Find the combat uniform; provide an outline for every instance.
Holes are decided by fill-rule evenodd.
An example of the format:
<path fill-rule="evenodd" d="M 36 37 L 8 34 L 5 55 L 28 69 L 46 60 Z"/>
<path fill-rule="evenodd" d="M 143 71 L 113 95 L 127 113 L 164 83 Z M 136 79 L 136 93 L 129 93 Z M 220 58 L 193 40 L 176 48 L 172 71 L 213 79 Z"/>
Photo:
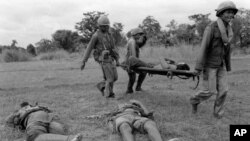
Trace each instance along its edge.
<path fill-rule="evenodd" d="M 232 29 L 230 25 L 225 25 L 220 17 L 218 17 L 218 20 L 208 25 L 205 30 L 203 36 L 200 53 L 197 59 L 195 69 L 199 71 L 203 71 L 203 89 L 195 94 L 190 100 L 191 104 L 196 107 L 201 102 L 208 99 L 213 95 L 216 95 L 216 99 L 214 105 L 214 113 L 215 117 L 222 117 L 224 110 L 224 106 L 226 97 L 228 92 L 227 75 L 227 71 L 231 71 L 230 42 L 232 38 L 233 34 Z M 224 10 L 228 9 L 232 9 L 238 12 L 235 6 L 231 1 L 225 2 L 220 5 L 217 12 L 217 16 Z"/>
<path fill-rule="evenodd" d="M 70 135 L 66 135 L 66 129 L 65 125 L 64 125 L 59 122 L 54 120 L 52 116 L 49 114 L 51 111 L 45 107 L 35 106 L 34 107 L 26 106 L 15 112 L 9 116 L 7 117 L 6 124 L 9 126 L 17 128 L 17 127 L 23 130 L 25 130 L 27 136 L 26 139 L 28 141 L 70 141 L 76 137 L 77 136 Z M 77 141 L 79 140 L 75 140 L 73 141 Z"/>
<path fill-rule="evenodd" d="M 114 94 L 113 90 L 113 86 L 114 82 L 118 79 L 118 76 L 115 61 L 118 62 L 119 58 L 119 56 L 117 48 L 115 48 L 114 40 L 110 33 L 104 33 L 99 30 L 97 30 L 91 39 L 86 50 L 85 55 L 83 60 L 85 63 L 88 59 L 92 50 L 94 50 L 93 54 L 95 61 L 97 61 L 100 65 L 102 69 L 104 80 L 97 84 L 98 88 L 102 90 L 106 89 L 105 90 L 105 93 L 106 97 L 110 97 L 109 96 Z"/>
<path fill-rule="evenodd" d="M 127 52 L 125 60 L 125 63 L 129 66 L 129 70 L 127 71 L 129 78 L 129 80 L 127 88 L 127 93 L 132 93 L 133 91 L 133 86 L 135 82 L 136 78 L 136 73 L 138 73 L 139 74 L 137 82 L 136 90 L 140 91 L 141 90 L 141 86 L 147 74 L 148 73 L 142 72 L 138 72 L 130 71 L 134 69 L 132 68 L 141 67 L 152 67 L 151 65 L 144 62 L 139 59 L 139 56 L 140 52 L 139 47 L 136 43 L 135 39 L 134 38 L 130 38 L 127 44 Z"/>
<path fill-rule="evenodd" d="M 124 103 L 126 104 L 119 104 L 117 111 L 114 112 L 113 116 L 109 119 L 109 123 L 114 133 L 120 133 L 119 128 L 123 123 L 127 123 L 133 130 L 134 131 L 145 134 L 146 132 L 144 126 L 145 123 L 149 121 L 153 121 L 153 117 L 151 115 L 151 117 L 145 114 L 142 108 L 135 105 L 128 103 Z"/>

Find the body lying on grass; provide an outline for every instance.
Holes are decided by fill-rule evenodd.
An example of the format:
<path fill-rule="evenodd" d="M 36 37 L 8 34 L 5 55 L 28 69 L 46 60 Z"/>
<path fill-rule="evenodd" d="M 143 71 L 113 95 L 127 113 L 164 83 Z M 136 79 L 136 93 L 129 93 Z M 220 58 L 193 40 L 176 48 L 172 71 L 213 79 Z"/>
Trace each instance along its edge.
<path fill-rule="evenodd" d="M 135 134 L 136 132 L 144 134 L 148 134 L 149 138 L 153 141 L 162 141 L 162 139 L 155 122 L 153 117 L 153 113 L 148 111 L 148 109 L 140 102 L 136 100 L 130 100 L 130 101 L 126 103 L 118 104 L 118 107 L 114 110 L 110 112 L 106 112 L 105 114 L 99 115 L 94 115 L 88 116 L 85 118 L 92 119 L 107 118 L 107 123 L 112 132 L 112 133 L 116 133 L 120 134 L 123 140 L 124 141 L 134 141 L 135 139 Z"/>
<path fill-rule="evenodd" d="M 20 129 L 26 133 L 26 141 L 59 141 L 57 140 L 64 141 L 80 141 L 82 140 L 82 136 L 81 134 L 73 135 L 66 135 L 66 130 L 67 132 L 66 126 L 57 120 L 55 120 L 55 118 L 51 113 L 51 109 L 50 111 L 47 107 L 37 106 L 33 106 L 26 102 L 24 102 L 20 105 L 20 109 L 17 110 L 6 118 L 6 126 L 15 128 Z"/>

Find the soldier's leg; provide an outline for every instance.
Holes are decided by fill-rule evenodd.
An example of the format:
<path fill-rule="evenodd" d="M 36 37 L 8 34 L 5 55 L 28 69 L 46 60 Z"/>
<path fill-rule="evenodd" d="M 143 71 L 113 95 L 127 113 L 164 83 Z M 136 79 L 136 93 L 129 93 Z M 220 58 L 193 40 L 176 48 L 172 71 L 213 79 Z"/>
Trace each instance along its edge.
<path fill-rule="evenodd" d="M 112 65 L 113 77 L 113 82 L 110 84 L 111 88 L 111 97 L 113 95 L 114 97 L 115 94 L 113 90 L 114 88 L 114 84 L 116 80 L 117 82 L 118 76 L 117 69 L 115 65 L 115 64 Z"/>
<path fill-rule="evenodd" d="M 141 89 L 142 91 L 141 86 L 146 77 L 147 73 L 142 72 L 140 73 L 139 74 L 137 82 L 136 91 L 141 91 Z"/>
<path fill-rule="evenodd" d="M 224 113 L 224 109 L 225 101 L 227 94 L 228 90 L 227 77 L 227 73 L 225 68 L 223 67 L 218 70 L 217 82 L 218 86 L 218 91 L 216 99 L 214 105 L 214 116 L 218 118 L 221 118 L 222 117 Z"/>
<path fill-rule="evenodd" d="M 145 124 L 144 122 L 144 129 L 148 134 L 148 135 L 151 140 L 152 141 L 162 141 L 162 139 L 158 129 L 155 122 L 151 120 L 148 120 L 148 122 L 147 120 Z"/>
<path fill-rule="evenodd" d="M 119 127 L 119 132 L 120 132 L 123 139 L 123 141 L 134 141 L 135 139 L 134 135 L 132 133 L 132 127 L 127 123 L 126 122 L 122 123 Z"/>
<path fill-rule="evenodd" d="M 57 134 L 66 135 L 67 134 L 67 130 L 66 126 L 61 123 L 55 121 L 51 121 L 53 122 L 50 122 L 49 129 L 49 133 Z"/>
<path fill-rule="evenodd" d="M 67 135 L 52 134 L 48 133 L 46 134 L 42 134 L 37 137 L 36 137 L 34 141 L 82 141 L 83 137 L 81 134 L 76 135 L 72 135 L 66 136 Z"/>
<path fill-rule="evenodd" d="M 100 64 L 103 75 L 103 80 L 96 85 L 96 86 L 101 93 L 103 97 L 104 96 L 104 92 L 106 83 L 106 77 L 104 71 L 103 65 L 101 64 Z"/>
<path fill-rule="evenodd" d="M 192 104 L 193 108 L 193 113 L 195 113 L 197 112 L 197 108 L 198 104 L 199 104 L 203 101 L 207 100 L 209 98 L 213 95 L 217 93 L 216 87 L 217 85 L 216 81 L 217 69 L 206 68 L 203 72 L 203 86 L 202 90 L 198 92 L 193 96 L 190 99 L 190 103 Z"/>
<path fill-rule="evenodd" d="M 103 81 L 99 82 L 96 86 L 101 93 L 103 97 L 104 95 L 104 93 L 106 82 L 104 79 Z"/>
<path fill-rule="evenodd" d="M 116 78 L 117 80 L 117 74 L 115 66 L 113 63 L 107 63 L 103 64 L 103 71 L 106 78 L 105 87 L 105 88 L 104 92 L 106 97 L 111 97 L 111 96 L 113 97 L 114 95 L 113 90 L 113 86 L 112 86 L 114 81 L 115 81 Z"/>
<path fill-rule="evenodd" d="M 136 73 L 134 72 L 128 72 L 129 80 L 128 82 L 127 89 L 126 93 L 133 93 L 133 86 L 135 82 L 136 78 Z"/>

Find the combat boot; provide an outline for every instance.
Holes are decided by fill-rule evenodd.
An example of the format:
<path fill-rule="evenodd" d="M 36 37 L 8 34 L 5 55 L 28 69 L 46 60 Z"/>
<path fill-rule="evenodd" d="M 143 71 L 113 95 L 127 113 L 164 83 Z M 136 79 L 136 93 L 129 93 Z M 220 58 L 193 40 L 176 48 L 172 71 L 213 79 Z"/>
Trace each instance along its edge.
<path fill-rule="evenodd" d="M 126 94 L 132 94 L 133 93 L 133 89 L 127 89 Z"/>
<path fill-rule="evenodd" d="M 105 87 L 103 83 L 98 83 L 96 86 L 99 91 L 101 92 L 102 96 L 104 96 L 104 93 Z"/>
<path fill-rule="evenodd" d="M 136 88 L 135 90 L 138 91 L 142 91 L 142 90 L 141 86 L 146 76 L 146 73 L 143 73 L 139 74 Z"/>
<path fill-rule="evenodd" d="M 113 93 L 109 93 L 111 94 L 107 97 L 105 98 L 115 98 L 115 93 L 111 92 Z"/>
<path fill-rule="evenodd" d="M 142 91 L 144 90 L 140 87 L 142 86 L 137 86 L 135 90 L 138 91 Z"/>

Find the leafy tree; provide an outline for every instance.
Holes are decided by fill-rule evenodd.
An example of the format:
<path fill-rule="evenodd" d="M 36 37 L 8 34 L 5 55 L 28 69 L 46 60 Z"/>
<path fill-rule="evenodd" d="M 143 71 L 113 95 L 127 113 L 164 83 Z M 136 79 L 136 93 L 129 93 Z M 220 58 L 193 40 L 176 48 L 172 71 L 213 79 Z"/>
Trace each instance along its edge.
<path fill-rule="evenodd" d="M 85 44 L 86 43 L 89 42 L 91 38 L 94 33 L 98 28 L 97 21 L 100 16 L 106 13 L 103 13 L 105 12 L 94 11 L 92 12 L 83 13 L 84 17 L 80 22 L 76 23 L 75 28 L 75 29 L 79 31 L 80 35 L 82 35 L 84 39 Z"/>
<path fill-rule="evenodd" d="M 240 8 L 237 14 L 236 13 L 235 20 L 233 22 L 233 26 L 234 32 L 236 36 L 236 38 L 239 38 L 241 48 L 242 47 L 244 47 L 249 45 L 250 43 L 250 10 L 248 9 L 241 8 L 241 10 Z"/>
<path fill-rule="evenodd" d="M 49 51 L 53 51 L 57 49 L 56 46 L 57 45 L 54 45 L 52 41 L 48 39 L 42 39 L 34 45 L 38 46 L 37 47 L 37 54 L 42 53 L 48 52 Z"/>
<path fill-rule="evenodd" d="M 116 23 L 118 22 L 114 23 L 112 27 L 111 26 L 110 31 L 115 41 L 116 46 L 117 45 L 121 45 L 122 46 L 126 44 L 126 39 L 123 35 L 122 33 L 124 25 L 121 23 Z"/>
<path fill-rule="evenodd" d="M 185 42 L 191 44 L 189 43 L 194 43 L 192 42 L 195 38 L 195 27 L 194 25 L 184 24 L 180 24 L 176 30 L 175 33 L 176 31 L 176 36 L 179 42 Z"/>
<path fill-rule="evenodd" d="M 142 24 L 138 26 L 144 30 L 148 37 L 149 38 L 151 38 L 158 34 L 161 30 L 161 28 L 160 23 L 156 20 L 155 20 L 153 16 L 147 16 L 142 22 Z"/>
<path fill-rule="evenodd" d="M 163 31 L 162 31 L 158 34 L 158 38 L 159 38 L 161 44 L 162 44 L 166 47 L 173 46 L 174 44 L 173 38 L 171 38 L 170 32 L 165 30 Z"/>
<path fill-rule="evenodd" d="M 177 22 L 173 19 L 174 20 L 171 20 L 169 24 L 168 24 L 165 26 L 169 28 L 168 32 L 169 30 L 169 33 L 173 35 L 174 34 L 175 34 L 176 29 L 177 31 L 178 26 Z"/>
<path fill-rule="evenodd" d="M 35 56 L 36 56 L 36 51 L 35 47 L 31 44 L 30 43 L 27 47 L 27 52 L 32 55 Z"/>
<path fill-rule="evenodd" d="M 53 41 L 57 46 L 57 48 L 61 48 L 65 50 L 70 52 L 74 52 L 76 49 L 78 44 L 83 40 L 81 36 L 79 36 L 77 32 L 73 32 L 70 30 L 57 30 L 52 36 Z"/>
<path fill-rule="evenodd" d="M 195 23 L 196 29 L 200 37 L 202 37 L 205 29 L 207 25 L 211 22 L 211 19 L 209 17 L 210 13 L 206 14 L 195 14 L 188 17 L 189 19 L 194 21 Z"/>
<path fill-rule="evenodd" d="M 14 39 L 13 41 L 12 39 L 11 47 L 16 47 L 16 45 L 18 42 Z"/>

